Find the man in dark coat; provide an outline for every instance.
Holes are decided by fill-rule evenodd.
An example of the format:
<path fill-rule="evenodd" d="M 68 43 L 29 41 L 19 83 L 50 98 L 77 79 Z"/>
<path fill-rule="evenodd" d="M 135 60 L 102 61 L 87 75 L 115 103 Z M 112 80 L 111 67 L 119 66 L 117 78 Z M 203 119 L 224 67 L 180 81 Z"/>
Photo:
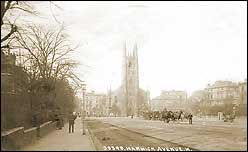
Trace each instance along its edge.
<path fill-rule="evenodd" d="M 189 124 L 192 124 L 192 120 L 193 116 L 191 112 L 189 115 Z"/>
<path fill-rule="evenodd" d="M 70 112 L 69 117 L 69 133 L 73 132 L 72 133 L 74 132 L 74 122 L 77 116 L 72 113 L 74 112 Z"/>

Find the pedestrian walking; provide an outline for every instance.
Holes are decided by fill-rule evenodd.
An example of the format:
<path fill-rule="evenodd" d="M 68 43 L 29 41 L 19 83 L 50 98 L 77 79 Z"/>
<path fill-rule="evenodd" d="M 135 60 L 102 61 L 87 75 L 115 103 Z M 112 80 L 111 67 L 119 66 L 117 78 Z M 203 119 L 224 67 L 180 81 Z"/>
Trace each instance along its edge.
<path fill-rule="evenodd" d="M 192 118 L 193 116 L 191 112 L 189 115 L 189 124 L 192 124 Z"/>
<path fill-rule="evenodd" d="M 57 123 L 56 124 L 57 129 L 62 129 L 63 124 L 62 120 L 63 122 L 62 118 L 63 119 L 60 109 L 61 108 L 56 108 L 54 114 L 54 119 Z"/>
<path fill-rule="evenodd" d="M 72 112 L 70 112 L 69 117 L 69 133 L 73 132 L 72 133 L 74 132 L 74 122 L 77 117 L 77 115 L 76 115 Z"/>
<path fill-rule="evenodd" d="M 59 120 L 58 118 L 58 129 L 60 129 L 61 130 L 64 125 L 63 122 L 64 124 L 63 120 L 63 116 L 62 113 L 59 113 L 58 116 Z"/>
<path fill-rule="evenodd" d="M 40 130 L 41 120 L 42 122 L 41 117 L 39 112 L 35 112 L 33 116 L 33 123 L 34 127 L 38 128 L 37 129 L 36 134 L 37 137 L 40 137 Z"/>

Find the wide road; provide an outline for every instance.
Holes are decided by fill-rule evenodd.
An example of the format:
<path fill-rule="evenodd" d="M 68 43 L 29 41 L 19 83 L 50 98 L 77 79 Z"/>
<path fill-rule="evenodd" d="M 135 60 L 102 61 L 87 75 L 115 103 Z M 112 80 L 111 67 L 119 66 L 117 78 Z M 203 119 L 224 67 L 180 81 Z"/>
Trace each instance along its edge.
<path fill-rule="evenodd" d="M 157 146 L 166 147 L 189 147 L 194 150 L 225 150 L 229 151 L 234 150 L 247 150 L 247 118 L 239 119 L 235 120 L 233 123 L 229 122 L 224 122 L 216 118 L 208 119 L 202 119 L 194 118 L 192 126 L 186 122 L 174 122 L 166 123 L 159 121 L 149 120 L 145 120 L 138 118 L 133 119 L 125 117 L 105 117 L 103 118 L 88 118 L 88 128 L 91 132 L 92 136 L 98 139 L 98 143 L 100 142 L 102 146 L 106 149 L 106 146 L 126 146 L 130 145 L 134 147 L 138 145 L 142 147 L 159 147 Z"/>

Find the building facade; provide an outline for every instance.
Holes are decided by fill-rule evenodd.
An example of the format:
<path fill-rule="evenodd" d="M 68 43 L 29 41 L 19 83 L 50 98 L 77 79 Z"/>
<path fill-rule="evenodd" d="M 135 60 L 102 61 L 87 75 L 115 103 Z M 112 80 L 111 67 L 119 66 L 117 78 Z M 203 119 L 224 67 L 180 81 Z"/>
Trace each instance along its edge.
<path fill-rule="evenodd" d="M 240 104 L 246 104 L 247 106 L 247 79 L 246 79 L 242 82 L 241 82 L 238 84 L 240 96 Z"/>
<path fill-rule="evenodd" d="M 161 91 L 161 92 L 160 96 L 156 97 L 151 100 L 151 110 L 154 111 L 162 111 L 165 107 L 168 110 L 177 110 L 184 109 L 184 105 L 186 104 L 187 100 L 187 93 L 184 91 L 180 91 L 172 90 L 170 91 Z"/>
<path fill-rule="evenodd" d="M 127 53 L 126 47 L 126 43 L 124 47 L 123 62 L 123 68 L 122 66 L 123 71 L 122 84 L 123 94 L 124 94 L 126 99 L 124 111 L 122 111 L 128 115 L 137 115 L 138 111 L 138 107 L 139 85 L 138 65 L 137 44 L 134 47 L 133 53 L 129 52 Z"/>
<path fill-rule="evenodd" d="M 143 113 L 141 112 L 148 110 L 149 92 L 150 91 L 144 91 L 143 89 L 139 88 L 139 74 L 138 53 L 138 48 L 136 43 L 132 51 L 128 51 L 126 47 L 126 43 L 125 42 L 123 51 L 122 70 L 122 83 L 120 87 L 115 90 L 111 93 L 112 98 L 116 99 L 116 102 L 112 102 L 111 105 L 115 103 L 120 110 L 120 115 L 123 116 L 131 116 L 129 115 L 139 116 Z"/>
<path fill-rule="evenodd" d="M 13 53 L 8 52 L 10 51 L 5 51 L 1 50 L 1 89 L 1 93 L 11 93 L 15 94 L 18 93 L 27 92 L 28 88 L 28 75 L 24 68 L 16 65 L 16 55 Z"/>
<path fill-rule="evenodd" d="M 238 103 L 239 101 L 240 96 L 238 84 L 231 81 L 216 81 L 215 83 L 211 85 L 209 83 L 205 89 L 207 93 L 207 97 L 209 104 L 213 105 L 217 104 L 232 103 Z"/>
<path fill-rule="evenodd" d="M 106 113 L 108 113 L 107 108 L 108 107 L 107 100 L 107 96 L 104 94 L 96 93 L 93 91 L 86 93 L 85 96 L 85 106 L 86 112 L 88 116 L 105 116 L 109 115 Z"/>
<path fill-rule="evenodd" d="M 1 131 L 2 131 L 14 128 L 21 126 L 28 127 L 30 127 L 30 122 L 29 120 L 30 116 L 30 112 L 29 110 L 31 106 L 30 97 L 28 92 L 29 86 L 29 82 L 28 75 L 25 69 L 22 67 L 16 65 L 16 56 L 14 53 L 10 53 L 9 47 L 8 49 L 1 49 Z"/>

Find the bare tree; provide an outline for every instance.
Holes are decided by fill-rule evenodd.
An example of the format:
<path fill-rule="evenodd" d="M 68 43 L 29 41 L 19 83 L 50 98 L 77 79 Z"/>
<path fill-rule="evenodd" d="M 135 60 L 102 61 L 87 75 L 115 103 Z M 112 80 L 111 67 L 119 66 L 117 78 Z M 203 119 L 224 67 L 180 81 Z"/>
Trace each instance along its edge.
<path fill-rule="evenodd" d="M 15 45 L 13 45 L 13 48 L 21 49 L 23 52 L 25 60 L 24 66 L 29 76 L 29 84 L 30 95 L 31 109 L 39 107 L 40 104 L 46 107 L 44 109 L 46 113 L 48 109 L 57 105 L 67 105 L 73 104 L 68 100 L 74 98 L 75 93 L 76 92 L 72 93 L 68 90 L 73 90 L 81 86 L 82 82 L 76 75 L 72 70 L 77 66 L 77 62 L 73 60 L 69 55 L 74 52 L 77 47 L 78 46 L 72 47 L 63 30 L 64 30 L 63 26 L 59 26 L 58 28 L 54 29 L 46 29 L 45 27 L 34 25 L 29 25 L 21 30 L 20 30 L 15 33 Z M 52 100 L 45 100 L 40 103 L 36 103 L 35 99 L 32 98 L 38 93 L 40 93 L 43 92 Z M 63 101 L 67 98 L 67 102 Z M 72 82 L 69 87 L 69 82 Z M 66 96 L 63 99 L 62 96 Z"/>
<path fill-rule="evenodd" d="M 1 48 L 6 48 L 10 47 L 10 42 L 15 38 L 11 36 L 20 29 L 19 28 L 23 27 L 17 23 L 17 20 L 19 20 L 20 14 L 21 13 L 24 15 L 32 15 L 36 16 L 40 13 L 38 13 L 33 5 L 32 4 L 31 6 L 32 2 L 22 1 L 1 1 Z M 53 17 L 57 23 L 60 23 L 53 12 L 52 6 L 54 6 L 60 10 L 64 10 L 55 3 L 51 1 L 49 1 L 50 10 Z"/>
<path fill-rule="evenodd" d="M 25 13 L 37 15 L 30 3 L 31 2 L 7 1 L 1 1 L 1 48 L 10 48 L 13 50 L 18 49 L 21 57 L 23 70 L 25 70 L 28 76 L 28 84 L 27 84 L 30 97 L 31 113 L 35 110 L 41 111 L 44 113 L 48 114 L 49 106 L 50 105 L 64 105 L 65 111 L 74 107 L 74 103 L 69 101 L 74 101 L 75 91 L 76 88 L 80 88 L 82 82 L 76 75 L 73 70 L 77 64 L 69 55 L 78 47 L 71 47 L 70 43 L 67 39 L 63 25 L 55 29 L 46 29 L 47 27 L 35 25 L 27 25 L 21 24 L 18 14 L 18 10 Z M 50 8 L 52 4 L 58 7 L 54 2 L 50 2 Z M 56 17 L 52 12 L 54 19 L 59 23 Z M 37 94 L 39 99 L 37 101 Z M 70 85 L 69 82 L 73 82 Z M 18 75 L 17 75 L 19 77 L 23 77 Z"/>
<path fill-rule="evenodd" d="M 57 78 L 63 79 L 72 75 L 67 75 L 72 72 L 72 68 L 78 64 L 70 58 L 69 54 L 74 51 L 77 47 L 72 48 L 70 44 L 67 40 L 65 35 L 63 32 L 63 25 L 57 30 L 50 29 L 52 30 L 47 30 L 40 26 L 32 25 L 31 26 L 27 26 L 23 32 L 16 32 L 17 45 L 13 47 L 23 49 L 28 52 L 28 58 L 30 62 L 25 65 L 31 68 L 30 71 L 35 79 L 41 78 L 44 79 L 59 79 Z"/>
<path fill-rule="evenodd" d="M 29 3 L 30 2 L 20 1 L 1 1 L 1 48 L 5 48 L 9 47 L 9 41 L 13 40 L 12 35 L 18 30 L 18 26 L 16 25 L 16 21 L 19 16 L 15 14 L 16 15 L 12 14 L 14 12 L 21 11 L 25 13 L 36 15 L 37 13 L 34 9 Z M 11 18 L 13 19 L 10 19 Z"/>

